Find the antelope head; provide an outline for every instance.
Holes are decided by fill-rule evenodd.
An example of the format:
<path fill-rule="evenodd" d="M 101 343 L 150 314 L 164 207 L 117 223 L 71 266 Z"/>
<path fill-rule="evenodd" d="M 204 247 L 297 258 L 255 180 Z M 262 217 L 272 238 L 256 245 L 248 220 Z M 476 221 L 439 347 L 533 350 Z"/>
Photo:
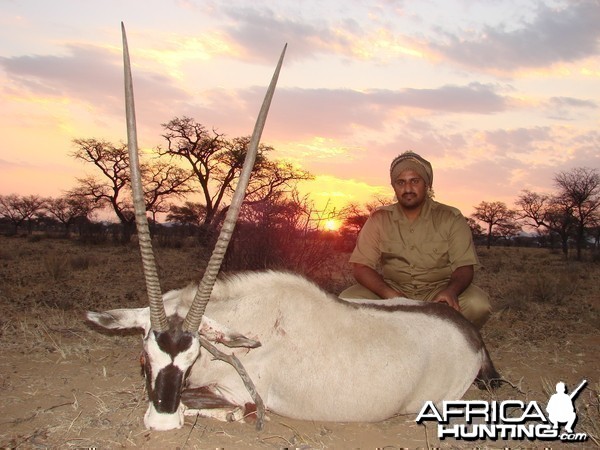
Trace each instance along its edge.
<path fill-rule="evenodd" d="M 166 316 L 160 285 L 151 243 L 140 171 L 131 67 L 125 29 L 122 23 L 127 132 L 133 196 L 137 230 L 150 307 L 140 314 L 126 313 L 130 317 L 118 317 L 122 324 L 127 321 L 130 327 L 144 328 L 142 365 L 147 385 L 149 404 L 144 420 L 146 428 L 166 430 L 183 426 L 184 407 L 181 402 L 181 394 L 185 381 L 205 342 L 198 333 L 202 318 L 228 245 L 233 232 L 255 160 L 260 139 L 265 123 L 287 46 L 283 50 L 274 73 L 258 116 L 237 187 L 214 249 L 189 311 L 184 319 L 175 320 Z M 114 321 L 116 314 L 114 310 L 112 314 L 100 313 L 93 319 L 96 323 Z"/>

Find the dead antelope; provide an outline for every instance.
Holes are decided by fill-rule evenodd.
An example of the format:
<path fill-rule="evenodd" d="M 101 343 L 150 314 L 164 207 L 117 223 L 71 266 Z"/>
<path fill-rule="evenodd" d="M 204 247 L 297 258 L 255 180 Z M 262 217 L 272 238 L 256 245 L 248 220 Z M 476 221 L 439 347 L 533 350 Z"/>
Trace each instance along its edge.
<path fill-rule="evenodd" d="M 246 273 L 215 280 L 235 223 L 283 58 L 282 54 L 270 85 L 254 131 L 240 180 L 217 244 L 200 285 L 161 294 L 152 254 L 139 173 L 131 77 L 125 33 L 123 29 L 125 62 L 128 133 L 138 232 L 150 303 L 148 308 L 113 310 L 101 313 L 87 312 L 87 319 L 106 329 L 140 329 L 143 333 L 143 367 L 150 401 L 143 423 L 149 428 L 163 430 L 182 427 L 185 414 L 198 414 L 223 420 L 235 420 L 252 411 L 260 398 L 269 411 L 296 419 L 331 421 L 379 421 L 400 413 L 417 413 L 426 401 L 438 402 L 460 398 L 476 378 L 487 383 L 498 376 L 479 333 L 461 314 L 444 305 L 401 299 L 376 301 L 368 300 L 341 301 L 298 275 L 279 272 Z M 250 380 L 243 381 L 233 367 L 213 358 L 202 346 L 212 351 L 208 341 L 220 348 L 231 347 Z M 254 388 L 259 395 L 251 395 Z"/>

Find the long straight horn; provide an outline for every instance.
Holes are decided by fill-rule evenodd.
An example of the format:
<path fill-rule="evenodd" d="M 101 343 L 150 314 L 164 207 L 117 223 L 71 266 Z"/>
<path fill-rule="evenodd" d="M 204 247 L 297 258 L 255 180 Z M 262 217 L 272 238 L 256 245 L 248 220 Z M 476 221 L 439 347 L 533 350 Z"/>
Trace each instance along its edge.
<path fill-rule="evenodd" d="M 202 279 L 200 283 L 194 300 L 183 325 L 183 330 L 191 332 L 197 331 L 209 299 L 233 232 L 245 194 L 256 157 L 260 140 L 283 61 L 287 46 L 286 43 L 282 52 L 268 89 L 256 122 L 236 189 L 229 209 L 223 224 L 216 244 Z"/>
<path fill-rule="evenodd" d="M 151 325 L 153 330 L 161 332 L 168 329 L 168 325 L 162 297 L 161 290 L 154 257 L 146 212 L 144 194 L 141 178 L 138 149 L 134 100 L 130 61 L 125 28 L 121 22 L 123 45 L 125 96 L 127 130 L 133 200 L 138 237 L 150 307 Z"/>

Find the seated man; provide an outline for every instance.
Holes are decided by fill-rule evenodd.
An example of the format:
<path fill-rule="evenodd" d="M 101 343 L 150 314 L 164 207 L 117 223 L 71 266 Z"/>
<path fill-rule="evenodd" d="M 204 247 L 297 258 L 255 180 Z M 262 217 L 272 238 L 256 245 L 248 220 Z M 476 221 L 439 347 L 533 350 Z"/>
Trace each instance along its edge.
<path fill-rule="evenodd" d="M 359 234 L 356 245 L 350 259 L 353 266 L 353 274 L 358 284 L 349 287 L 340 294 L 340 298 L 382 299 L 400 297 L 445 303 L 459 311 L 478 328 L 482 327 L 489 317 L 491 310 L 489 298 L 484 291 L 472 284 L 475 268 L 479 263 L 473 243 L 471 229 L 458 209 L 431 200 L 433 173 L 431 163 L 410 150 L 393 159 L 390 169 L 391 183 L 398 200 L 396 204 L 382 207 L 373 212 Z M 377 272 L 380 264 L 382 274 Z"/>

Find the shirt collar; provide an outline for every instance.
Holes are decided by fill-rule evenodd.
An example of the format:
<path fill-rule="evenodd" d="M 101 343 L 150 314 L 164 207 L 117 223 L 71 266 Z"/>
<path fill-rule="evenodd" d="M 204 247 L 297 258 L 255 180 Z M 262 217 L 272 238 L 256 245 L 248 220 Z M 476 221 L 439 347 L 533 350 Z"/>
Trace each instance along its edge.
<path fill-rule="evenodd" d="M 398 202 L 394 204 L 386 206 L 382 208 L 392 212 L 392 216 L 393 220 L 401 222 L 406 222 L 408 221 Z M 436 203 L 429 197 L 427 197 L 424 203 L 417 221 L 423 218 L 427 218 L 431 216 L 431 211 L 436 207 Z"/>

